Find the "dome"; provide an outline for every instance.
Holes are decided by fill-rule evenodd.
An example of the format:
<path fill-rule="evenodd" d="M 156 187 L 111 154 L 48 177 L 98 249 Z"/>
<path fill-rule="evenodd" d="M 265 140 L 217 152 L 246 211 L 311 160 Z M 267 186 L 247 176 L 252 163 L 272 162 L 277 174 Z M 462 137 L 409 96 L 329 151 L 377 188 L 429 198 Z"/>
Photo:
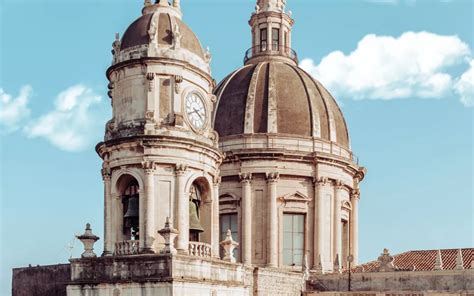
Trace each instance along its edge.
<path fill-rule="evenodd" d="M 181 37 L 180 42 L 181 48 L 186 49 L 195 54 L 204 60 L 205 58 L 205 53 L 197 37 L 191 29 L 187 25 L 183 23 L 181 19 L 175 16 L 165 12 L 159 12 L 149 13 L 143 15 L 132 23 L 125 32 L 121 41 L 121 50 L 125 50 L 137 46 L 144 45 L 148 45 L 150 41 L 150 37 L 149 33 L 150 27 L 154 18 L 158 18 L 157 34 L 158 46 L 173 46 L 173 36 L 175 29 L 174 24 L 177 24 L 180 32 Z"/>
<path fill-rule="evenodd" d="M 276 61 L 267 61 L 269 62 L 250 63 L 228 75 L 216 88 L 215 93 L 218 101 L 214 121 L 214 128 L 222 139 L 228 136 L 244 134 L 260 134 L 264 133 L 292 135 L 315 138 L 333 142 L 342 147 L 350 149 L 348 129 L 343 115 L 334 98 L 320 83 L 295 64 Z"/>

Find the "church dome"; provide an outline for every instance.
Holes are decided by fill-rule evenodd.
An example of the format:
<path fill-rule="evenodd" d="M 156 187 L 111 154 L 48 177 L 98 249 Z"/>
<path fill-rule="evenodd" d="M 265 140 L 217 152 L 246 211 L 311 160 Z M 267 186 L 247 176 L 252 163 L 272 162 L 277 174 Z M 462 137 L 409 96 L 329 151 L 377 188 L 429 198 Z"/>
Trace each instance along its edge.
<path fill-rule="evenodd" d="M 218 102 L 215 115 L 214 127 L 221 137 L 244 134 L 281 134 L 317 138 L 333 143 L 350 150 L 348 129 L 343 115 L 334 98 L 322 85 L 294 63 L 271 60 L 255 63 L 249 63 L 227 76 L 217 87 L 215 91 Z"/>
<path fill-rule="evenodd" d="M 204 60 L 205 58 L 205 53 L 197 37 L 191 29 L 178 17 L 166 12 L 160 12 L 159 10 L 151 13 L 146 13 L 132 23 L 125 32 L 121 41 L 121 45 L 120 49 L 124 50 L 138 46 L 150 44 L 150 29 L 153 24 L 153 20 L 157 18 L 156 37 L 159 46 L 166 47 L 173 47 L 173 34 L 176 34 L 176 28 L 179 28 L 179 34 L 181 35 L 180 44 L 181 48 L 189 51 L 195 54 Z"/>

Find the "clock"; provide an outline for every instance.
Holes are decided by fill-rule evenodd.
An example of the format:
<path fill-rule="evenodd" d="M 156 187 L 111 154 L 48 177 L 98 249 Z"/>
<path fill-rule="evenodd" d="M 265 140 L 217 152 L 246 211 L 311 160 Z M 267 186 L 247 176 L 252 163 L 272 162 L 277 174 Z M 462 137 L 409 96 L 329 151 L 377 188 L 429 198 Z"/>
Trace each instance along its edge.
<path fill-rule="evenodd" d="M 203 129 L 205 125 L 207 116 L 206 111 L 205 104 L 203 99 L 200 95 L 195 92 L 191 92 L 186 96 L 185 101 L 185 112 L 188 120 L 192 127 L 199 130 Z"/>

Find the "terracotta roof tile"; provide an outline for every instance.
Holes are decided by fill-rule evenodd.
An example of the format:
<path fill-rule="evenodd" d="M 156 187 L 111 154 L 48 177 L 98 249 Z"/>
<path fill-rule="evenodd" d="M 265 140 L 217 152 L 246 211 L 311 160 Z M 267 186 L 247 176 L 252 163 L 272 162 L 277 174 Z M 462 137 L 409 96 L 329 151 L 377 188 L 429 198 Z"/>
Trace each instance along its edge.
<path fill-rule="evenodd" d="M 437 250 L 420 250 L 416 251 L 410 251 L 395 255 L 393 255 L 394 259 L 394 263 L 396 270 L 408 270 L 429 271 L 434 270 L 436 260 Z M 456 258 L 459 249 L 442 249 L 441 254 L 442 262 L 444 270 L 454 270 L 456 266 Z M 365 272 L 372 272 L 376 271 L 380 265 L 380 261 L 373 261 L 357 266 L 352 269 L 352 272 L 356 273 Z M 474 260 L 474 248 L 465 248 L 461 250 L 464 269 L 468 269 L 471 268 L 471 264 Z"/>

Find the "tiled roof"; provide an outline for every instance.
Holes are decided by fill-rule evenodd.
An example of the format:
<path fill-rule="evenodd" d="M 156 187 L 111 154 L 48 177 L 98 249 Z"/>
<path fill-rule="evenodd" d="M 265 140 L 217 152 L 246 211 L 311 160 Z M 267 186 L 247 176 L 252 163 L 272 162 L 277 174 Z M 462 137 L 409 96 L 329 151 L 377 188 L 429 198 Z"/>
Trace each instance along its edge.
<path fill-rule="evenodd" d="M 436 258 L 438 250 L 421 250 L 417 251 L 410 251 L 395 255 L 393 254 L 395 270 L 405 270 L 430 271 L 435 269 Z M 442 264 L 443 270 L 454 270 L 456 266 L 456 259 L 459 249 L 442 249 L 441 252 Z M 364 272 L 376 272 L 381 263 L 376 260 L 357 266 L 351 271 L 357 273 Z M 471 264 L 474 260 L 474 248 L 461 249 L 464 270 L 471 268 Z"/>

